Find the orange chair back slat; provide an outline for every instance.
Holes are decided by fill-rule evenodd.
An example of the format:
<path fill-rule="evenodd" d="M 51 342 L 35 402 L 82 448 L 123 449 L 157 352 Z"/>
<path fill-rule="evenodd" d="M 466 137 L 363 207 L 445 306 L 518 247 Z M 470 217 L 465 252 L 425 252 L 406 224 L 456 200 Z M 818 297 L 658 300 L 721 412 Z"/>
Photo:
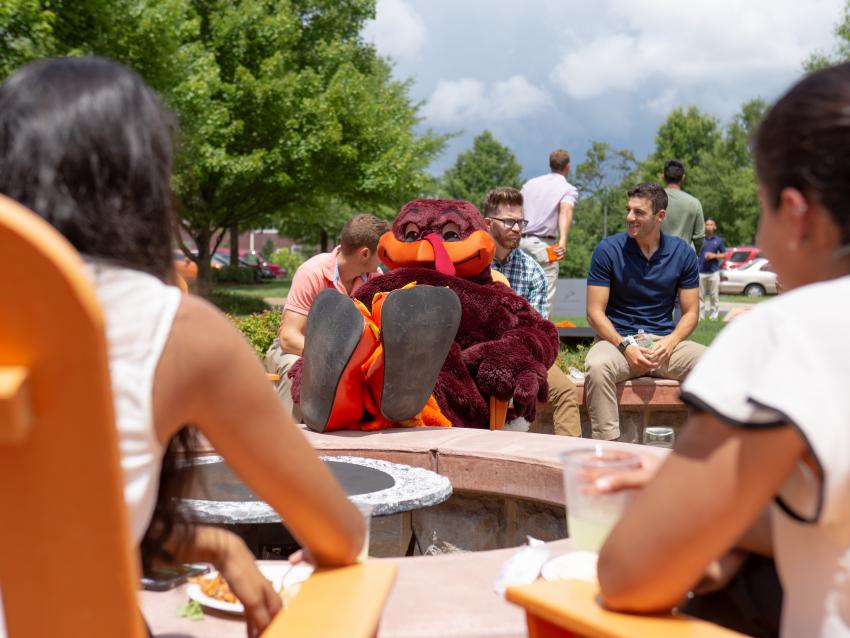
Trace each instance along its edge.
<path fill-rule="evenodd" d="M 0 477 L 0 584 L 8 636 L 119 636 L 133 638 L 147 635 L 135 602 L 139 568 L 129 533 L 129 523 L 124 501 L 111 394 L 103 318 L 90 283 L 84 277 L 81 260 L 73 247 L 43 220 L 7 198 L 0 196 Z"/>

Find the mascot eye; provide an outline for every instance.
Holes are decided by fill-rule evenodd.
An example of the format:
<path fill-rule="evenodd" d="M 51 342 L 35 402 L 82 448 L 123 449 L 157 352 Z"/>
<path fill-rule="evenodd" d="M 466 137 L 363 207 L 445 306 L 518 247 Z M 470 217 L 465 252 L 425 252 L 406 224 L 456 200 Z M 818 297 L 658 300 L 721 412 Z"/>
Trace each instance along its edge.
<path fill-rule="evenodd" d="M 445 230 L 442 234 L 443 241 L 452 242 L 460 241 L 460 237 L 459 233 L 453 230 Z"/>
<path fill-rule="evenodd" d="M 420 235 L 419 231 L 413 230 L 412 229 L 406 231 L 404 235 L 404 242 L 414 242 L 420 239 Z"/>

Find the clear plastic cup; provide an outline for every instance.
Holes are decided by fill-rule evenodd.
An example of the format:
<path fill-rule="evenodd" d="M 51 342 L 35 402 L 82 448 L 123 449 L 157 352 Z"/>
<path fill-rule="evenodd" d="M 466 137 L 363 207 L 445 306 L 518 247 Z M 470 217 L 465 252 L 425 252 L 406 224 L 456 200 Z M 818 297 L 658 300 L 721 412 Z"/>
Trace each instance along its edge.
<path fill-rule="evenodd" d="M 643 444 L 650 446 L 669 448 L 673 448 L 675 437 L 675 433 L 672 427 L 664 426 L 649 426 L 644 429 L 642 439 Z"/>
<path fill-rule="evenodd" d="M 356 562 L 361 563 L 365 562 L 368 558 L 370 539 L 370 533 L 371 519 L 374 508 L 373 504 L 355 503 L 354 504 L 360 512 L 364 519 L 365 529 L 364 543 L 362 548 L 357 557 Z"/>
<path fill-rule="evenodd" d="M 626 470 L 641 468 L 641 462 L 637 455 L 617 449 L 612 449 L 602 445 L 566 452 L 561 455 L 563 467 L 566 501 L 568 536 L 577 549 L 598 552 L 610 531 L 619 519 L 632 497 L 632 491 L 624 490 L 612 493 L 598 493 L 594 486 L 596 480 L 606 475 Z"/>

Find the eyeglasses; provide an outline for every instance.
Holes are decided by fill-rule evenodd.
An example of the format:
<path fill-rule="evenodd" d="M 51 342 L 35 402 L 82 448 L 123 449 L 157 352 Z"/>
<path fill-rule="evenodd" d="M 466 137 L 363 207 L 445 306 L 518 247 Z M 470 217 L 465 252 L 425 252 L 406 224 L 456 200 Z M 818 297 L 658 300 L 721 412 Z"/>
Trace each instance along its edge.
<path fill-rule="evenodd" d="M 515 225 L 519 226 L 521 230 L 525 229 L 529 223 L 528 220 L 523 219 L 507 218 L 491 217 L 488 219 L 492 219 L 500 222 L 504 227 L 508 229 L 512 229 Z"/>

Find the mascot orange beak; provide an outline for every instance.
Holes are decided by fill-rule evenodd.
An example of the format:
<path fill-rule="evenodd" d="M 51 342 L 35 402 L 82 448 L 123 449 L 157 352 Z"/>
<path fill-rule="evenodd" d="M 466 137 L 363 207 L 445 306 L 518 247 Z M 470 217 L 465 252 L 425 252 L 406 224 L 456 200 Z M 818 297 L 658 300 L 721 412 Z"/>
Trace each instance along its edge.
<path fill-rule="evenodd" d="M 495 251 L 495 243 L 487 231 L 477 230 L 461 241 L 443 242 L 441 237 L 435 233 L 428 235 L 423 239 L 412 242 L 404 242 L 397 239 L 391 230 L 382 235 L 378 244 L 379 259 L 392 270 L 402 267 L 420 266 L 433 268 L 444 274 L 464 278 L 477 275 L 491 264 Z"/>

